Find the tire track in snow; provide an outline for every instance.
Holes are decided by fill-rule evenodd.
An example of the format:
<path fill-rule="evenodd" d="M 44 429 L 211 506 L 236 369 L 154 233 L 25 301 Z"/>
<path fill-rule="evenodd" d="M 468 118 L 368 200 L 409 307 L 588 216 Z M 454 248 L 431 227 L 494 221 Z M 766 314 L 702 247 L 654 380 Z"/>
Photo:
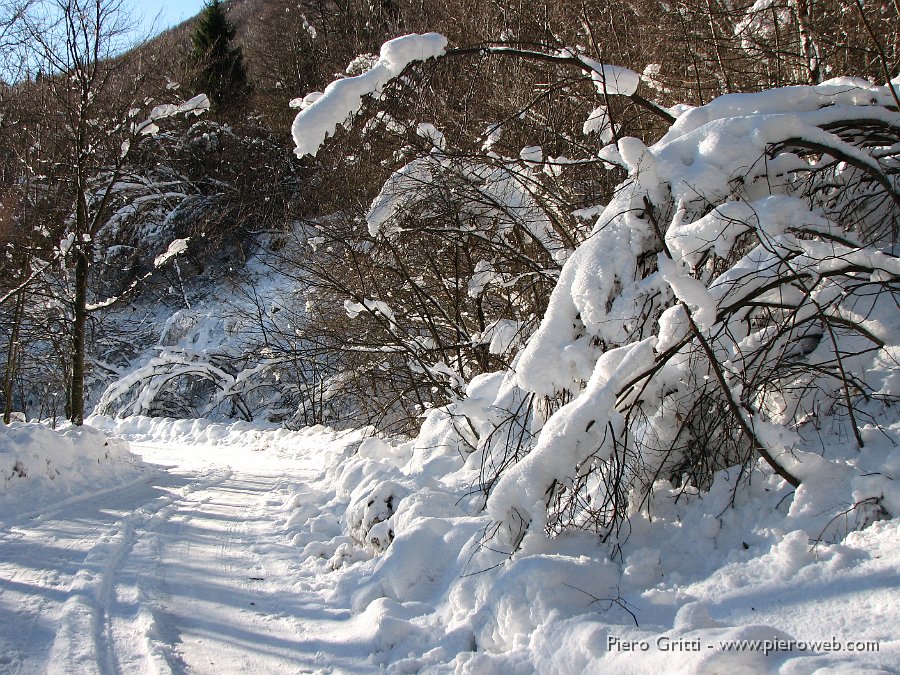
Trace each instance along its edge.
<path fill-rule="evenodd" d="M 231 471 L 221 470 L 189 484 L 175 493 L 163 496 L 143 505 L 116 522 L 104 532 L 88 552 L 73 580 L 59 620 L 59 627 L 51 649 L 47 673 L 99 672 L 104 673 L 121 672 L 112 635 L 110 612 L 116 603 L 116 575 L 119 567 L 135 544 L 136 532 L 139 528 L 156 529 L 170 518 L 178 502 L 184 501 L 191 494 L 227 480 L 231 476 Z"/>
<path fill-rule="evenodd" d="M 297 551 L 284 530 L 286 510 L 292 482 L 309 478 L 305 470 L 301 474 L 284 466 L 276 468 L 246 467 L 202 494 L 205 499 L 182 504 L 181 518 L 173 518 L 158 530 L 159 556 L 158 587 L 152 589 L 153 579 L 145 587 L 149 603 L 157 613 L 157 631 L 177 672 L 318 672 L 330 662 L 326 651 L 329 640 L 314 638 L 308 631 L 320 613 L 318 600 L 309 605 L 297 595 L 296 579 Z"/>
<path fill-rule="evenodd" d="M 141 672 L 171 672 L 180 668 L 179 659 L 173 657 L 171 647 L 159 637 L 157 609 L 137 580 L 128 579 L 121 583 L 123 561 L 137 558 L 142 564 L 149 560 L 158 561 L 159 547 L 159 531 L 169 524 L 173 516 L 186 505 L 203 504 L 207 499 L 193 500 L 194 495 L 226 482 L 232 477 L 232 471 L 225 469 L 188 486 L 158 511 L 134 523 L 130 530 L 130 545 L 117 560 L 108 588 L 104 631 L 102 638 L 111 672 L 133 672 L 140 661 Z M 140 538 L 141 533 L 149 534 L 150 556 L 137 549 L 147 548 L 147 537 Z M 140 654 L 134 654 L 134 646 L 142 646 Z M 125 632 L 124 639 L 116 636 Z"/>
<path fill-rule="evenodd" d="M 85 495 L 77 495 L 45 506 L 38 510 L 19 513 L 13 519 L 6 521 L 0 521 L 0 527 L 11 530 L 24 525 L 30 521 L 45 521 L 53 518 L 64 511 L 72 511 L 76 507 L 83 503 L 95 501 L 99 498 L 147 483 L 149 479 L 146 475 L 118 485 L 94 491 Z"/>
<path fill-rule="evenodd" d="M 256 550 L 260 534 L 270 523 L 263 502 L 269 505 L 282 482 L 262 475 L 242 473 L 209 488 L 206 499 L 184 504 L 184 515 L 178 523 L 171 521 L 159 535 L 159 576 L 161 583 L 152 602 L 159 608 L 162 632 L 167 633 L 170 653 L 182 669 L 207 671 L 222 668 L 231 673 L 239 663 L 250 669 L 269 673 L 267 666 L 259 668 L 257 658 L 250 652 L 226 655 L 211 645 L 220 638 L 215 634 L 229 623 L 222 614 L 232 615 L 236 611 L 251 622 L 255 620 L 270 625 L 275 618 L 254 613 L 256 593 L 267 575 L 264 570 L 262 557 Z"/>
<path fill-rule="evenodd" d="M 334 439 L 315 436 L 286 449 L 258 444 L 223 447 L 210 443 L 155 441 L 132 444 L 136 451 L 146 450 L 145 459 L 163 469 L 130 484 L 53 505 L 51 513 L 17 515 L 21 526 L 0 536 L 8 554 L 0 564 L 0 591 L 9 570 L 22 576 L 0 607 L 0 624 L 11 618 L 0 635 L 0 658 L 12 653 L 11 661 L 0 660 L 0 671 L 65 673 L 278 672 L 372 672 L 367 643 L 348 649 L 345 641 L 361 631 L 348 609 L 328 601 L 317 570 L 304 569 L 295 540 L 296 486 L 309 484 L 321 474 L 320 450 Z M 318 497 L 311 494 L 303 498 L 311 510 Z M 27 607 L 23 617 L 14 615 L 19 603 Z"/>

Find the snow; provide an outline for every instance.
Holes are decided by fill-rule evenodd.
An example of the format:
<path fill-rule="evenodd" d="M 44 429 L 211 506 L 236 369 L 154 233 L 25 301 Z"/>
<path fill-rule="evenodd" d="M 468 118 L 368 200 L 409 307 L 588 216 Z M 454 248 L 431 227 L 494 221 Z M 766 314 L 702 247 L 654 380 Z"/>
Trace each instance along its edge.
<path fill-rule="evenodd" d="M 483 332 L 473 335 L 473 344 L 486 344 L 490 353 L 499 355 L 515 353 L 522 344 L 522 336 L 525 326 L 519 321 L 507 319 L 499 319 L 488 324 Z"/>
<path fill-rule="evenodd" d="M 367 312 L 380 315 L 393 324 L 394 318 L 394 314 L 388 304 L 380 300 L 364 299 L 361 303 L 348 300 L 344 300 L 344 308 L 349 318 L 353 319 L 363 312 Z"/>
<path fill-rule="evenodd" d="M 417 135 L 429 142 L 433 147 L 434 151 L 441 151 L 446 149 L 446 141 L 443 133 L 431 123 L 419 123 L 416 128 Z"/>
<path fill-rule="evenodd" d="M 154 135 L 160 131 L 156 122 L 178 114 L 184 114 L 186 118 L 192 115 L 198 116 L 209 110 L 210 102 L 206 94 L 201 93 L 180 104 L 164 104 L 155 106 L 151 111 L 148 118 L 136 126 L 136 130 L 143 135 Z"/>
<path fill-rule="evenodd" d="M 531 529 L 542 534 L 540 525 L 544 515 L 547 496 L 558 482 L 566 479 L 559 471 L 584 463 L 591 455 L 601 460 L 611 456 L 613 435 L 624 427 L 619 413 L 607 414 L 613 407 L 619 382 L 628 380 L 651 363 L 656 339 L 650 338 L 636 344 L 608 351 L 601 356 L 581 396 L 565 406 L 546 423 L 534 448 L 527 456 L 501 475 L 488 500 L 487 509 L 492 518 L 499 523 L 513 523 L 525 526 L 512 528 L 512 544 L 524 534 L 524 527 L 531 523 Z"/>
<path fill-rule="evenodd" d="M 590 69 L 592 79 L 597 89 L 601 94 L 630 96 L 634 94 L 641 81 L 641 76 L 637 73 L 624 67 L 610 64 L 602 64 L 582 54 L 573 55 Z"/>
<path fill-rule="evenodd" d="M 428 122 L 414 128 L 433 147 L 394 173 L 373 201 L 365 221 L 371 237 L 392 237 L 427 204 L 429 187 L 449 175 L 477 187 L 498 208 L 470 207 L 470 222 L 502 240 L 515 210 L 563 269 L 539 328 L 516 355 L 510 354 L 526 337 L 518 319 L 493 319 L 472 341 L 512 360 L 508 370 L 465 379 L 443 360 L 424 366 L 455 392 L 448 406 L 427 409 L 415 439 L 377 437 L 373 430 L 285 429 L 274 424 L 94 415 L 82 429 L 16 422 L 0 429 L 0 614 L 0 665 L 16 672 L 462 672 L 735 673 L 892 672 L 900 661 L 900 422 L 896 413 L 900 326 L 894 282 L 900 273 L 895 243 L 849 231 L 840 213 L 846 197 L 881 228 L 883 212 L 866 201 L 893 189 L 891 148 L 871 148 L 834 126 L 876 122 L 888 129 L 900 121 L 887 88 L 848 77 L 817 85 L 722 97 L 698 108 L 679 106 L 669 133 L 652 145 L 627 135 L 598 153 L 628 172 L 607 206 L 580 210 L 595 222 L 589 236 L 573 251 L 561 243 L 518 177 L 546 162 L 542 147 L 527 144 L 516 157 L 452 160 L 442 131 Z M 161 323 L 158 346 L 108 388 L 97 408 L 122 413 L 152 412 L 168 379 L 188 375 L 215 383 L 207 411 L 229 401 L 269 363 L 233 371 L 226 338 L 241 329 L 224 311 L 205 306 L 181 310 Z M 293 130 L 298 154 L 315 154 L 324 139 L 409 64 L 444 54 L 446 39 L 430 33 L 387 42 L 373 65 L 304 99 Z M 582 58 L 602 94 L 632 96 L 641 79 L 635 72 Z M 493 260 L 478 260 L 471 279 L 458 280 L 473 298 L 508 282 Z M 266 269 L 250 306 L 260 312 L 292 301 Z M 343 303 L 351 320 L 366 312 L 394 326 L 394 309 L 384 300 L 358 296 Z M 612 140 L 607 110 L 598 107 L 584 130 Z M 864 395 L 849 394 L 825 374 L 837 361 Z M 175 240 L 160 259 L 183 253 L 187 240 Z M 846 196 L 861 171 L 872 179 Z"/>
<path fill-rule="evenodd" d="M 151 111 L 148 119 L 155 121 L 179 114 L 199 116 L 210 108 L 210 102 L 206 94 L 201 93 L 182 103 L 177 105 L 173 104 L 166 104 L 155 106 Z"/>
<path fill-rule="evenodd" d="M 628 556 L 621 563 L 607 557 L 594 536 L 573 533 L 553 541 L 537 539 L 510 560 L 479 545 L 489 521 L 468 486 L 477 470 L 462 452 L 435 444 L 453 420 L 435 409 L 418 442 L 378 439 L 365 430 L 340 433 L 318 427 L 293 432 L 265 426 L 156 418 L 92 418 L 78 434 L 18 423 L 4 429 L 4 448 L 38 449 L 39 462 L 64 456 L 51 442 L 62 438 L 71 464 L 94 464 L 107 432 L 128 470 L 102 486 L 85 482 L 87 470 L 64 470 L 52 481 L 32 478 L 27 497 L 4 503 L 4 528 L 0 533 L 0 609 L 7 618 L 0 642 L 5 666 L 19 672 L 167 671 L 282 672 L 329 669 L 345 672 L 683 672 L 687 673 L 734 672 L 890 672 L 900 657 L 898 634 L 900 539 L 897 520 L 882 520 L 833 544 L 799 528 L 778 529 L 784 495 L 771 480 L 737 493 L 737 508 L 728 510 L 735 478 L 723 473 L 705 498 L 661 487 L 646 518 L 634 520 Z M 478 428 L 502 384 L 502 374 L 473 381 L 460 405 Z M 145 459 L 142 464 L 125 450 L 127 441 Z M 760 640 L 758 648 L 737 646 L 741 640 Z"/>
<path fill-rule="evenodd" d="M 141 459 L 129 452 L 127 443 L 89 427 L 79 428 L 65 425 L 58 432 L 43 424 L 14 422 L 0 428 L 0 522 L 6 524 L 22 515 L 23 504 L 27 512 L 35 511 L 51 503 L 57 503 L 87 490 L 102 490 L 109 487 L 116 487 L 140 476 Z"/>
<path fill-rule="evenodd" d="M 162 265 L 170 259 L 186 251 L 188 247 L 189 239 L 191 238 L 180 238 L 172 241 L 165 252 L 157 256 L 154 260 L 154 267 L 158 267 Z"/>
<path fill-rule="evenodd" d="M 679 270 L 679 264 L 661 255 L 658 260 L 659 272 L 663 279 L 669 284 L 676 298 L 687 305 L 691 310 L 692 318 L 701 330 L 708 330 L 716 321 L 716 302 L 705 285 L 688 274 L 686 269 Z M 670 320 L 676 315 L 669 313 Z"/>
<path fill-rule="evenodd" d="M 364 97 L 379 94 L 390 81 L 399 76 L 409 64 L 440 56 L 445 52 L 447 40 L 444 36 L 434 33 L 408 35 L 391 40 L 382 45 L 378 61 L 367 71 L 359 75 L 332 82 L 321 95 L 311 100 L 309 96 L 303 99 L 302 108 L 295 118 L 292 128 L 296 156 L 301 157 L 308 155 L 315 156 L 325 139 L 334 134 L 337 127 L 343 124 L 360 110 Z"/>
<path fill-rule="evenodd" d="M 429 185 L 433 179 L 432 172 L 433 160 L 430 156 L 415 160 L 394 173 L 373 201 L 367 214 L 366 219 L 370 236 L 375 237 L 389 230 L 389 225 L 416 197 L 417 192 L 422 188 Z"/>
<path fill-rule="evenodd" d="M 610 142 L 613 137 L 613 131 L 607 108 L 604 106 L 600 106 L 593 110 L 583 125 L 583 132 L 586 136 L 592 133 L 596 133 L 601 143 L 605 144 Z"/>
<path fill-rule="evenodd" d="M 542 146 L 529 146 L 522 149 L 519 154 L 521 159 L 526 162 L 537 163 L 542 163 L 544 154 Z"/>
<path fill-rule="evenodd" d="M 289 103 L 289 107 L 302 110 L 308 107 L 322 96 L 324 92 L 310 92 L 303 97 L 293 98 Z"/>

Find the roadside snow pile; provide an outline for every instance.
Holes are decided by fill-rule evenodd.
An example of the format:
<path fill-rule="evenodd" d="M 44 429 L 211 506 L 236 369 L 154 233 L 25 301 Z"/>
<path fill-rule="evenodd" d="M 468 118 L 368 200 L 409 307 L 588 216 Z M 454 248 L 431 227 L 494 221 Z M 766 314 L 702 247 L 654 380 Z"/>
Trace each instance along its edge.
<path fill-rule="evenodd" d="M 131 453 L 126 442 L 87 426 L 54 430 L 43 424 L 15 422 L 9 425 L 0 425 L 0 520 L 4 521 L 22 514 L 24 508 L 35 512 L 42 507 L 55 505 L 71 498 L 91 494 L 135 480 L 141 475 L 143 466 L 139 457 Z"/>
<path fill-rule="evenodd" d="M 319 447 L 346 438 L 358 443 L 363 436 L 372 432 L 368 428 L 350 432 L 335 431 L 322 426 L 309 427 L 298 430 L 290 430 L 273 423 L 256 422 L 250 423 L 239 421 L 225 424 L 205 419 L 183 419 L 137 416 L 118 418 L 101 415 L 93 415 L 85 422 L 91 426 L 136 443 L 147 442 L 190 445 L 195 444 L 241 447 L 259 450 L 289 450 L 294 453 L 304 449 L 310 442 Z"/>
<path fill-rule="evenodd" d="M 762 464 L 743 479 L 738 467 L 718 472 L 709 491 L 678 489 L 660 483 L 646 509 L 635 508 L 619 540 L 605 543 L 590 533 L 570 530 L 552 539 L 535 536 L 514 555 L 492 547 L 497 525 L 484 510 L 479 453 L 466 453 L 457 428 L 463 411 L 477 433 L 489 428 L 491 408 L 474 402 L 488 399 L 503 378 L 485 375 L 470 386 L 470 399 L 430 413 L 421 437 L 408 443 L 371 438 L 336 451 L 321 482 L 298 487 L 286 506 L 286 530 L 310 575 L 333 575 L 331 603 L 352 608 L 362 625 L 373 626 L 371 662 L 392 672 L 528 673 L 533 672 L 699 673 L 734 672 L 809 673 L 824 668 L 887 673 L 900 658 L 900 586 L 900 519 L 870 521 L 885 515 L 863 504 L 851 509 L 853 480 L 837 481 L 821 486 L 824 494 L 796 493 Z M 900 436 L 900 425 L 893 425 L 888 435 Z"/>
<path fill-rule="evenodd" d="M 205 419 L 177 419 L 162 417 L 133 416 L 121 418 L 116 418 L 103 415 L 92 415 L 86 422 L 92 426 L 136 442 L 148 441 L 189 444 L 233 445 L 252 446 L 268 431 L 261 428 L 260 423 L 235 422 L 224 424 Z M 271 425 L 271 432 L 278 433 L 277 425 Z M 282 434 L 291 433 L 286 430 L 280 430 Z"/>

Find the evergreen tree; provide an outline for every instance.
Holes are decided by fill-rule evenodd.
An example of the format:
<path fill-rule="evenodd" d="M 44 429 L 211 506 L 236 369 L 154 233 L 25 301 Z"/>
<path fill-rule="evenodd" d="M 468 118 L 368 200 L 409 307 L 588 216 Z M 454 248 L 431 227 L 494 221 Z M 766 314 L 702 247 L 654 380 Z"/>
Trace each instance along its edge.
<path fill-rule="evenodd" d="M 215 110 L 220 112 L 238 105 L 244 101 L 249 93 L 250 88 L 243 62 L 243 54 L 240 47 L 232 47 L 231 42 L 235 35 L 235 29 L 227 19 L 220 0 L 210 0 L 205 6 L 199 17 L 192 39 L 192 59 L 198 69 L 196 77 L 196 86 L 208 95 Z"/>

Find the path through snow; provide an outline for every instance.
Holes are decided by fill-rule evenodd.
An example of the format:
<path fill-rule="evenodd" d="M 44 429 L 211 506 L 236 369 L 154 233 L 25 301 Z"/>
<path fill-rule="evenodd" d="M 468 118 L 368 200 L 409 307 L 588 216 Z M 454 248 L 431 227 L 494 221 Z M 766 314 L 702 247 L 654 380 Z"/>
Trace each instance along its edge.
<path fill-rule="evenodd" d="M 370 652 L 365 628 L 357 625 L 348 608 L 328 604 L 328 580 L 305 573 L 296 547 L 289 542 L 285 527 L 290 508 L 297 508 L 297 494 L 320 474 L 325 453 L 261 452 L 250 447 L 161 443 L 132 444 L 133 450 L 161 468 L 139 481 L 50 508 L 43 515 L 22 518 L 0 532 L 0 626 L 0 669 L 11 672 L 305 672 L 336 669 L 363 672 L 377 669 L 366 660 Z M 311 501 L 316 499 L 315 491 L 305 491 Z"/>
<path fill-rule="evenodd" d="M 881 520 L 835 544 L 813 546 L 801 529 L 770 536 L 747 503 L 726 511 L 727 490 L 681 506 L 683 530 L 668 537 L 658 524 L 636 520 L 624 569 L 605 559 L 603 546 L 588 534 L 555 539 L 549 552 L 519 554 L 504 567 L 484 564 L 503 555 L 472 546 L 489 521 L 465 497 L 472 479 L 465 468 L 438 480 L 457 457 L 364 437 L 365 431 L 340 433 L 320 428 L 292 432 L 237 423 L 225 426 L 201 420 L 93 419 L 92 423 L 130 439 L 146 465 L 116 453 L 103 470 L 103 454 L 116 445 L 97 432 L 85 434 L 95 454 L 82 450 L 66 492 L 43 429 L 11 427 L 6 456 L 29 459 L 28 471 L 0 499 L 0 673 L 372 673 L 617 673 L 778 673 L 898 672 L 897 609 L 900 605 L 900 522 Z M 874 644 L 874 650 L 785 647 L 772 651 L 726 647 L 728 643 L 774 639 Z M 754 508 L 783 498 L 758 482 L 751 486 Z M 601 601 L 617 591 L 635 614 Z M 645 649 L 610 649 L 610 638 Z M 711 534 L 704 512 L 722 514 Z M 380 556 L 373 554 L 377 541 L 394 540 Z M 776 508 L 767 522 L 788 522 Z M 668 644 L 698 647 L 672 651 Z M 85 480 L 97 489 L 84 495 Z"/>

